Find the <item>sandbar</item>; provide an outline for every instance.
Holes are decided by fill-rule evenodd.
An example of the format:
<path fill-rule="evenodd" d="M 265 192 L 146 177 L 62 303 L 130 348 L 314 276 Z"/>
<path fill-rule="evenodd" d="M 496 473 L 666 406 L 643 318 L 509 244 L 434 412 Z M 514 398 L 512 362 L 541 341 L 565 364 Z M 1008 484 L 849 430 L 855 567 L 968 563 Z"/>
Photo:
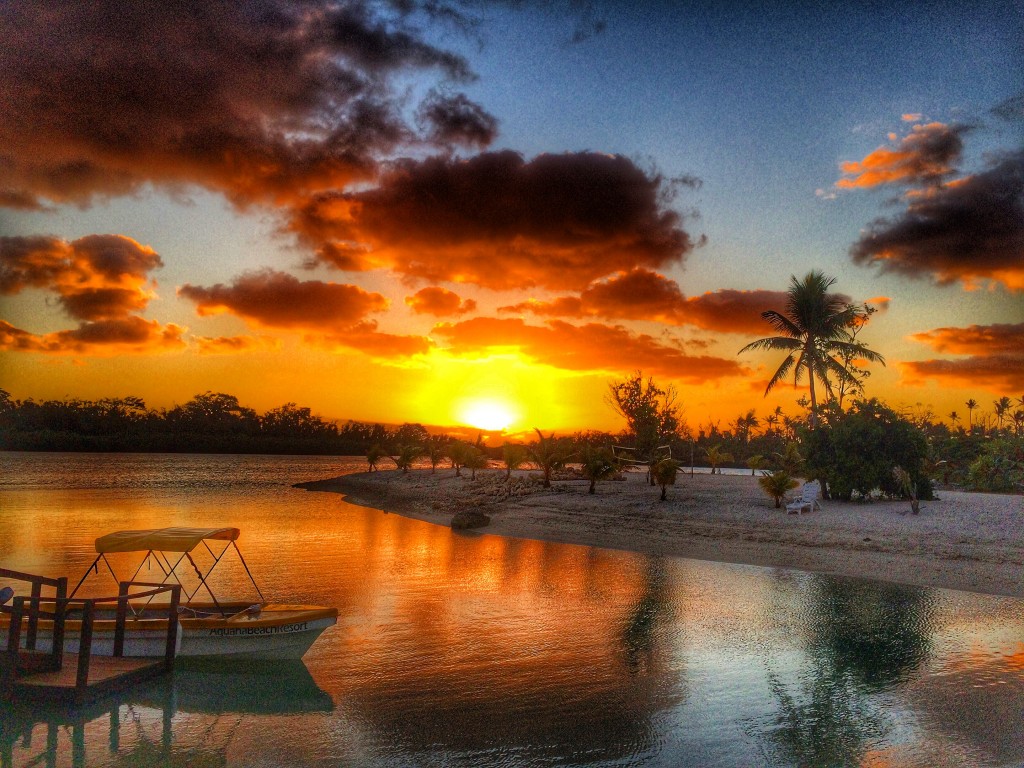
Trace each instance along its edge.
<path fill-rule="evenodd" d="M 308 490 L 342 493 L 348 502 L 447 526 L 456 511 L 468 509 L 484 512 L 492 521 L 480 533 L 724 562 L 783 568 L 1024 598 L 1024 496 L 937 489 L 937 500 L 921 502 L 920 514 L 912 515 L 908 501 L 882 499 L 846 502 L 822 499 L 822 510 L 796 515 L 777 508 L 751 475 L 680 474 L 666 501 L 659 501 L 660 489 L 649 485 L 643 472 L 627 472 L 622 479 L 599 482 L 591 495 L 586 479 L 556 479 L 549 490 L 541 487 L 539 471 L 518 471 L 507 481 L 503 470 L 478 471 L 475 481 L 450 469 L 414 469 L 405 474 L 396 470 L 354 474 L 298 485 Z"/>

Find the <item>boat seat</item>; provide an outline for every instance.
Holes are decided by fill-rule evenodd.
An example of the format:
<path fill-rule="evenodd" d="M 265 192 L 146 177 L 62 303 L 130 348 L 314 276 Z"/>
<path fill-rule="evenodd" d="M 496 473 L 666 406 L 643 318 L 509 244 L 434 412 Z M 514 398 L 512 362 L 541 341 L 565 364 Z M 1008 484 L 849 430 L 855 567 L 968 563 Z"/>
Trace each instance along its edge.
<path fill-rule="evenodd" d="M 14 594 L 14 589 L 8 586 L 0 589 L 0 605 L 4 605 L 13 598 Z"/>

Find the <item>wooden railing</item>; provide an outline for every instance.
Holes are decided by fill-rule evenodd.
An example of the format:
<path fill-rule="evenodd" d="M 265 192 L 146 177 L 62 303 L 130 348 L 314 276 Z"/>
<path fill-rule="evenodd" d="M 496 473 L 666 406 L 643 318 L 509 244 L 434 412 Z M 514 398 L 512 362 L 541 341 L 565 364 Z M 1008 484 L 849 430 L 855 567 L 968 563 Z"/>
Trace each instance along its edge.
<path fill-rule="evenodd" d="M 97 605 L 116 603 L 113 649 L 113 657 L 123 657 L 130 599 L 150 598 L 161 593 L 170 593 L 170 603 L 150 604 L 147 610 L 168 613 L 164 665 L 167 672 L 172 668 L 176 652 L 178 625 L 178 608 L 182 586 L 141 582 L 119 582 L 119 596 L 87 599 L 66 597 L 67 579 L 51 579 L 0 569 L 0 577 L 33 583 L 32 597 L 14 596 L 11 607 L 1 606 L 2 611 L 10 614 L 6 657 L 14 678 L 21 673 L 59 669 L 62 665 L 66 618 L 72 610 L 81 612 L 76 688 L 82 689 L 88 685 L 90 658 L 92 654 L 93 634 Z M 37 652 L 38 628 L 40 618 L 53 620 L 51 652 L 44 655 Z M 53 585 L 59 596 L 52 598 L 43 598 L 37 585 Z M 23 621 L 27 626 L 24 649 L 20 646 Z M 150 588 L 146 591 L 129 594 L 132 587 Z"/>

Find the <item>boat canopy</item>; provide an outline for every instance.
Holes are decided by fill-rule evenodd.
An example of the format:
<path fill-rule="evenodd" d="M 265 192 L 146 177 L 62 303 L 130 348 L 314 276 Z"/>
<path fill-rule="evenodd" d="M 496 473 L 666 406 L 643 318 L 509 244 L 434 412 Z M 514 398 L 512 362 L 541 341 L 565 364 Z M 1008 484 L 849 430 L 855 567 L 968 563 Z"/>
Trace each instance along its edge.
<path fill-rule="evenodd" d="M 159 552 L 189 552 L 205 540 L 235 541 L 240 536 L 240 530 L 236 528 L 198 528 L 171 527 L 160 529 L 119 531 L 97 538 L 95 544 L 97 553 L 161 551 Z"/>

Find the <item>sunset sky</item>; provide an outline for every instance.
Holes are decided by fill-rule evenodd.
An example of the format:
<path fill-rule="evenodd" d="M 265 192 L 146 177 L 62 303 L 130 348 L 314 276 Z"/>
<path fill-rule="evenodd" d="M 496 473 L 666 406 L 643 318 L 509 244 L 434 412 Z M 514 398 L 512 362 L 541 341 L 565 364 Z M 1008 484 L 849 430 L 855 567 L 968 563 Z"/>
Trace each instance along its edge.
<path fill-rule="evenodd" d="M 787 384 L 762 397 L 779 353 L 737 353 L 747 342 L 772 334 L 759 312 L 780 306 L 790 278 L 817 268 L 837 278 L 835 291 L 879 309 L 860 337 L 887 360 L 873 367 L 867 391 L 896 407 L 966 415 L 965 401 L 1024 396 L 1024 11 L 1019 2 L 800 3 L 628 3 L 410 0 L 374 3 L 273 0 L 191 3 L 21 0 L 0 5 L 0 386 L 18 399 L 142 396 L 149 407 L 170 407 L 206 390 L 230 393 L 260 412 L 293 400 L 328 418 L 431 424 L 616 430 L 624 426 L 604 402 L 608 382 L 638 369 L 676 387 L 690 426 L 781 406 L 791 414 L 802 391 Z"/>

